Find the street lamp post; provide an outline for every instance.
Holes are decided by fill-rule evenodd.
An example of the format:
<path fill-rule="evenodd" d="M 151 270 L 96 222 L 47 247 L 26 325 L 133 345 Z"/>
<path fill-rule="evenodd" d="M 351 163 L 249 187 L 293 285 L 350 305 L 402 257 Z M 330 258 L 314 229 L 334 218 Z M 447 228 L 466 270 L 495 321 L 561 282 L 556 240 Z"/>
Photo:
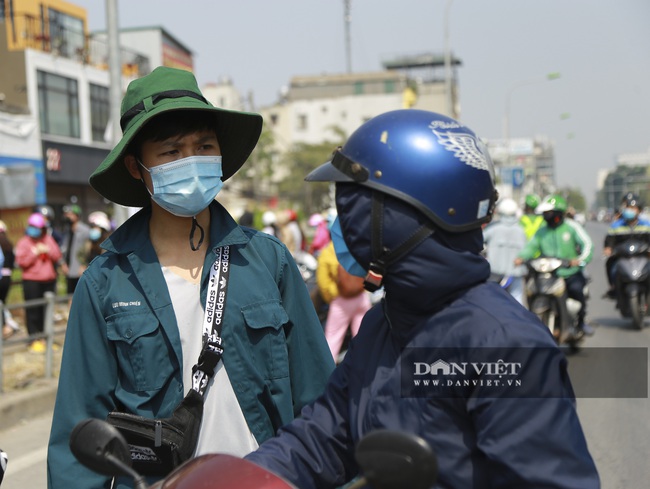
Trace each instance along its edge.
<path fill-rule="evenodd" d="M 121 81 L 122 73 L 122 69 L 120 55 L 118 17 L 118 0 L 106 0 L 107 33 L 109 52 L 109 71 L 110 81 L 109 94 L 110 106 L 110 120 L 112 127 L 112 145 L 115 146 L 119 140 L 121 132 L 120 121 L 120 108 L 122 93 L 122 85 Z M 117 226 L 121 225 L 128 217 L 126 208 L 118 204 L 113 204 L 113 220 Z"/>
<path fill-rule="evenodd" d="M 449 37 L 449 18 L 451 6 L 453 0 L 447 0 L 444 17 L 444 46 L 445 54 L 444 52 L 445 74 L 445 90 L 447 110 L 447 115 L 450 117 L 455 117 L 452 93 L 452 81 L 451 58 L 451 53 Z"/>
<path fill-rule="evenodd" d="M 504 139 L 506 146 L 506 152 L 505 167 L 512 167 L 511 155 L 512 153 L 510 131 L 510 102 L 513 91 L 520 87 L 539 83 L 545 81 L 551 81 L 559 78 L 560 74 L 556 72 L 550 73 L 543 77 L 539 77 L 531 79 L 522 80 L 514 83 L 509 89 L 506 96 L 504 119 Z M 535 177 L 535 185 L 537 179 Z M 519 198 L 518 194 L 515 198 Z"/>
<path fill-rule="evenodd" d="M 556 72 L 552 72 L 543 77 L 539 77 L 531 79 L 523 80 L 514 83 L 509 89 L 506 96 L 504 120 L 504 139 L 507 146 L 507 161 L 509 166 L 510 160 L 510 101 L 512 93 L 515 89 L 528 85 L 535 84 L 545 81 L 551 81 L 560 78 L 560 73 Z"/>

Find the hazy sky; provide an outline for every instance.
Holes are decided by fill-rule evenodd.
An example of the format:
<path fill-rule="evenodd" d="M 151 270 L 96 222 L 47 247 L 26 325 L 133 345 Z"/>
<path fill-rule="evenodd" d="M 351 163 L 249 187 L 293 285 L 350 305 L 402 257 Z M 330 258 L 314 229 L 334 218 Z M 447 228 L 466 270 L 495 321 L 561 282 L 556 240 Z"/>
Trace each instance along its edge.
<path fill-rule="evenodd" d="M 650 0 L 452 0 L 448 24 L 451 49 L 463 63 L 458 72 L 462 121 L 484 138 L 502 138 L 506 101 L 510 92 L 510 137 L 549 136 L 555 143 L 558 185 L 579 186 L 591 202 L 595 190 L 597 170 L 614 168 L 617 154 L 650 152 Z M 119 27 L 162 26 L 194 52 L 195 70 L 200 85 L 228 75 L 242 95 L 252 91 L 256 105 L 269 105 L 292 76 L 346 72 L 344 0 L 118 0 Z M 351 43 L 353 71 L 378 71 L 383 59 L 402 55 L 444 51 L 445 8 L 449 0 L 352 0 Z M 87 8 L 91 30 L 106 30 L 104 0 L 69 0 Z M 560 79 L 545 81 L 546 73 L 560 72 Z M 512 88 L 526 80 L 539 82 Z"/>

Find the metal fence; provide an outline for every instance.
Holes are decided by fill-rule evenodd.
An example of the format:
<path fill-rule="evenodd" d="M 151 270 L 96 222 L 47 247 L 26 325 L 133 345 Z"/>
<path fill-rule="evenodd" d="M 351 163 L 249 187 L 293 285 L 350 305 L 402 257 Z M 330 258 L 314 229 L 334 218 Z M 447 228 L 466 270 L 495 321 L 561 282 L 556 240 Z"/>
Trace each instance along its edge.
<path fill-rule="evenodd" d="M 53 351 L 54 339 L 57 334 L 62 334 L 65 330 L 65 326 L 55 328 L 55 305 L 58 303 L 65 303 L 69 302 L 72 296 L 68 295 L 58 296 L 52 292 L 46 292 L 43 298 L 30 300 L 25 302 L 6 305 L 0 301 L 0 314 L 4 315 L 4 309 L 8 310 L 25 309 L 35 307 L 44 307 L 44 332 L 36 335 L 29 335 L 25 337 L 9 338 L 5 341 L 0 334 L 0 393 L 4 392 L 4 362 L 5 348 L 11 345 L 24 343 L 27 344 L 40 339 L 45 339 L 46 344 L 45 359 L 45 370 L 44 377 L 49 380 L 53 375 Z"/>

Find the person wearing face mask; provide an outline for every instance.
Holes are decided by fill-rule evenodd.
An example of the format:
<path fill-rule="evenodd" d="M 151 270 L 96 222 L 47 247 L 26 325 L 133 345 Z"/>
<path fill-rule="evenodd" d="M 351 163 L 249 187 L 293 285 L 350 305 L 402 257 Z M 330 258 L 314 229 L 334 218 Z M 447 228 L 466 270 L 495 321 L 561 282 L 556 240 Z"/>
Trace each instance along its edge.
<path fill-rule="evenodd" d="M 101 244 L 109 235 L 111 231 L 111 223 L 106 213 L 99 211 L 94 211 L 88 217 L 88 222 L 89 226 L 88 239 L 83 247 L 79 252 L 78 259 L 84 271 L 90 262 L 96 257 L 100 255 L 103 251 Z"/>
<path fill-rule="evenodd" d="M 324 302 L 329 305 L 324 328 L 325 335 L 333 357 L 338 363 L 340 354 L 348 329 L 351 337 L 356 336 L 364 315 L 371 308 L 370 296 L 363 286 L 363 279 L 365 271 L 354 266 L 354 262 L 349 266 L 351 255 L 343 256 L 342 251 L 344 243 L 337 217 L 330 228 L 331 241 L 322 250 L 318 258 L 318 264 L 316 272 L 318 289 Z"/>
<path fill-rule="evenodd" d="M 622 197 L 619 211 L 620 217 L 611 224 L 604 241 L 603 255 L 607 257 L 606 266 L 606 272 L 609 284 L 609 288 L 604 297 L 612 298 L 616 298 L 615 283 L 615 266 L 617 261 L 617 257 L 613 255 L 613 249 L 615 245 L 623 242 L 633 236 L 644 241 L 650 242 L 650 221 L 640 215 L 643 206 L 638 195 L 628 192 Z"/>
<path fill-rule="evenodd" d="M 492 274 L 502 277 L 509 277 L 510 283 L 506 289 L 520 304 L 525 305 L 524 294 L 524 278 L 526 271 L 525 267 L 514 267 L 513 260 L 517 254 L 526 246 L 527 240 L 525 232 L 519 224 L 519 208 L 516 202 L 510 198 L 504 198 L 497 204 L 496 213 L 499 219 L 492 222 L 484 228 L 483 234 L 486 250 L 486 258 L 490 264 Z"/>
<path fill-rule="evenodd" d="M 537 212 L 543 215 L 544 223 L 515 260 L 515 265 L 521 265 L 524 261 L 529 260 L 539 255 L 549 257 L 553 257 L 569 261 L 569 267 L 560 269 L 557 274 L 565 279 L 568 295 L 580 303 L 580 309 L 578 313 L 578 330 L 587 335 L 594 335 L 594 329 L 585 322 L 586 312 L 586 299 L 584 291 L 587 281 L 583 270 L 593 257 L 593 242 L 582 226 L 571 219 L 565 219 L 565 214 L 567 210 L 567 201 L 560 195 L 553 194 L 547 197 L 537 208 Z"/>
<path fill-rule="evenodd" d="M 150 422 L 171 417 L 183 407 L 192 415 L 182 418 L 191 428 L 181 430 L 187 457 L 212 452 L 245 455 L 298 415 L 302 407 L 320 394 L 334 366 L 323 332 L 298 267 L 286 247 L 273 236 L 239 225 L 216 199 L 225 182 L 239 170 L 256 146 L 262 127 L 261 115 L 216 108 L 203 97 L 192 72 L 159 66 L 152 73 L 129 83 L 121 108 L 122 139 L 90 177 L 90 185 L 106 199 L 121 205 L 143 208 L 119 227 L 100 245 L 105 251 L 91 262 L 77 285 L 70 310 L 48 452 L 48 485 L 49 489 L 110 487 L 110 478 L 92 472 L 76 461 L 69 448 L 69 435 L 75 425 L 87 417 L 106 419 L 124 412 L 141 416 Z M 149 483 L 162 478 L 173 469 L 152 441 L 144 448 L 149 457 L 134 457 L 135 464 L 148 464 Z M 132 479 L 116 477 L 113 488 L 132 488 Z"/>
<path fill-rule="evenodd" d="M 45 217 L 39 213 L 33 213 L 28 218 L 24 236 L 20 238 L 16 244 L 15 253 L 15 263 L 22 269 L 22 277 L 23 295 L 25 300 L 38 299 L 43 297 L 46 292 L 55 292 L 57 274 L 56 265 L 62 256 L 61 250 L 54 239 L 47 231 L 47 223 Z M 30 336 L 35 336 L 44 332 L 44 306 L 42 307 L 30 307 L 25 309 L 27 331 Z M 46 347 L 44 339 L 40 338 L 31 342 L 29 346 L 30 351 L 37 353 L 45 352 Z"/>
<path fill-rule="evenodd" d="M 68 294 L 73 294 L 80 277 L 85 268 L 84 264 L 79 261 L 79 257 L 82 252 L 89 237 L 90 227 L 81 220 L 82 210 L 80 206 L 76 204 L 63 206 L 63 214 L 66 225 L 63 242 L 61 248 L 64 258 L 61 263 L 61 269 L 66 278 L 66 288 Z"/>
<path fill-rule="evenodd" d="M 384 289 L 384 298 L 368 311 L 342 362 L 333 373 L 323 395 L 246 459 L 283 477 L 299 488 L 339 488 L 359 473 L 355 450 L 360 439 L 374 430 L 389 429 L 420 436 L 437 456 L 437 487 L 449 489 L 564 488 L 598 489 L 598 475 L 579 423 L 564 354 L 557 348 L 547 327 L 489 278 L 490 265 L 481 255 L 483 247 L 482 225 L 490 221 L 497 198 L 492 161 L 483 143 L 471 129 L 444 115 L 412 108 L 380 114 L 361 125 L 329 161 L 307 176 L 308 181 L 335 181 L 335 198 L 342 239 L 334 243 L 336 254 L 348 272 L 364 273 L 366 290 Z M 480 374 L 469 364 L 484 365 L 491 358 L 496 362 L 521 362 L 527 366 L 521 379 L 523 390 L 488 382 L 493 377 L 480 367 Z M 424 467 L 421 458 L 417 472 L 435 471 L 435 467 Z M 396 482 L 403 475 L 394 469 Z"/>

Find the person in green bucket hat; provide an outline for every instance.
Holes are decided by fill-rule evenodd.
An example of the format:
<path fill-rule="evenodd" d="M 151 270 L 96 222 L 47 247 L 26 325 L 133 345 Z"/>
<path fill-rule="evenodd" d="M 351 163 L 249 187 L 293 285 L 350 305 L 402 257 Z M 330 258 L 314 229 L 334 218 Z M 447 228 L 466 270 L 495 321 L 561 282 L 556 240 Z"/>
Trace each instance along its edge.
<path fill-rule="evenodd" d="M 262 129 L 262 117 L 257 114 L 225 110 L 211 105 L 203 96 L 191 72 L 161 66 L 148 75 L 129 83 L 121 108 L 122 139 L 89 178 L 91 186 L 105 198 L 120 205 L 143 207 L 101 243 L 105 252 L 92 261 L 76 287 L 69 316 L 48 453 L 48 488 L 109 487 L 110 479 L 81 466 L 68 448 L 72 428 L 86 418 L 106 419 L 110 412 L 131 413 L 152 420 L 172 417 L 179 406 L 189 407 L 191 428 L 183 426 L 190 457 L 214 451 L 244 456 L 270 437 L 321 393 L 334 365 L 307 290 L 291 254 L 277 238 L 239 225 L 215 199 L 224 182 L 235 174 L 253 151 Z M 148 457 L 150 482 L 160 479 L 175 467 L 156 446 L 132 452 L 134 461 Z M 133 481 L 116 478 L 113 488 L 131 487 Z M 196 437 L 189 435 L 199 425 Z"/>

